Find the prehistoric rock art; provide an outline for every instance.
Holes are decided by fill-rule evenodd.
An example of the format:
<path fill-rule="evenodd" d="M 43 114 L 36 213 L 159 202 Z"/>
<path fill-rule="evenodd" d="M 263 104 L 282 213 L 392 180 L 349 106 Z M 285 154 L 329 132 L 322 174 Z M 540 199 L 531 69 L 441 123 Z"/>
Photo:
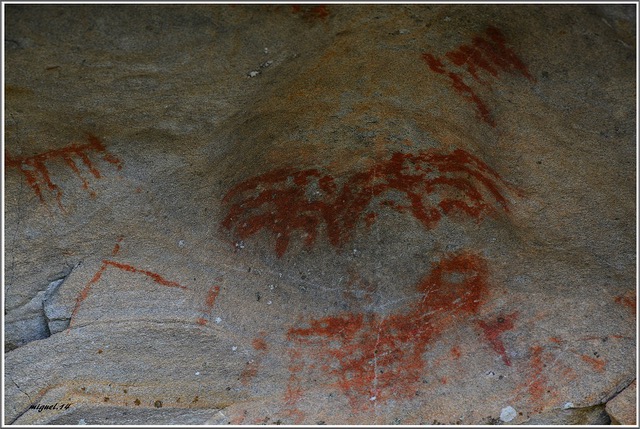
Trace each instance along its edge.
<path fill-rule="evenodd" d="M 82 303 L 88 296 L 93 286 L 99 281 L 106 270 L 110 267 L 131 273 L 144 275 L 148 277 L 156 283 L 162 286 L 187 290 L 187 287 L 177 282 L 168 280 L 159 274 L 151 271 L 140 269 L 131 265 L 105 259 L 100 267 L 92 278 L 78 294 L 76 298 L 76 303 L 72 311 L 69 327 L 70 330 L 75 317 Z M 206 325 L 208 321 L 207 318 L 210 314 L 220 290 L 219 286 L 214 285 L 208 291 L 204 306 L 201 310 L 204 316 L 198 318 L 195 322 L 199 325 Z M 121 236 L 117 241 L 112 252 L 112 256 L 116 256 L 120 250 L 120 244 L 123 238 Z"/>
<path fill-rule="evenodd" d="M 228 213 L 221 225 L 228 230 L 234 229 L 239 240 L 244 240 L 263 229 L 271 231 L 276 237 L 276 253 L 279 258 L 284 255 L 294 232 L 298 230 L 305 235 L 305 244 L 310 247 L 316 240 L 320 227 L 324 225 L 329 242 L 337 248 L 348 241 L 362 220 L 369 227 L 376 221 L 377 214 L 375 205 L 409 213 L 428 229 L 435 228 L 442 216 L 457 212 L 479 221 L 486 215 L 496 212 L 496 206 L 508 212 L 509 204 L 500 187 L 515 190 L 484 162 L 461 148 L 447 154 L 432 150 L 412 154 L 396 153 L 389 160 L 378 163 L 366 171 L 353 174 L 340 188 L 335 178 L 316 169 L 298 170 L 287 168 L 274 170 L 238 183 L 223 197 L 223 203 L 232 203 Z"/>
<path fill-rule="evenodd" d="M 10 342 L 5 354 L 5 424 L 330 424 L 415 425 L 540 424 L 606 400 L 636 376 L 633 220 L 635 28 L 636 9 L 630 5 L 517 6 L 288 4 L 166 8 L 82 6 L 6 7 L 7 109 L 11 127 L 7 143 L 7 275 L 5 290 Z M 111 135 L 79 136 L 53 145 L 30 144 L 39 136 L 97 125 Z M 35 328 L 68 325 L 68 334 L 53 328 L 47 340 L 31 341 Z M 111 230 L 128 234 L 124 240 L 100 245 Z M 28 408 L 71 403 L 67 411 Z"/>
<path fill-rule="evenodd" d="M 486 340 L 491 344 L 493 348 L 502 358 L 506 366 L 511 366 L 511 362 L 506 353 L 505 347 L 502 340 L 500 338 L 501 334 L 514 328 L 514 322 L 517 318 L 517 313 L 512 313 L 506 316 L 501 316 L 493 321 L 478 321 L 478 326 L 483 330 Z"/>
<path fill-rule="evenodd" d="M 500 30 L 494 27 L 488 27 L 483 36 L 475 36 L 470 45 L 461 45 L 456 49 L 446 53 L 445 56 L 449 63 L 449 68 L 465 67 L 467 72 L 476 83 L 485 86 L 490 86 L 490 78 L 498 79 L 499 72 L 519 73 L 531 81 L 535 81 L 526 66 L 513 50 L 506 46 L 506 39 Z M 445 67 L 442 59 L 436 58 L 433 54 L 424 52 L 422 56 L 432 71 L 449 77 L 454 90 L 474 105 L 480 118 L 494 128 L 496 123 L 492 116 L 489 108 L 468 82 L 463 75 Z M 481 76 L 480 71 L 484 71 L 486 80 Z"/>
<path fill-rule="evenodd" d="M 264 339 L 265 332 L 260 332 L 258 337 L 253 339 L 252 344 L 253 349 L 257 352 L 257 356 L 254 358 L 249 360 L 240 375 L 240 382 L 245 386 L 249 385 L 257 374 L 261 366 L 262 361 L 268 350 L 268 346 Z"/>
<path fill-rule="evenodd" d="M 210 290 L 208 291 L 207 296 L 203 310 L 203 317 L 198 318 L 195 322 L 201 325 L 206 325 L 208 321 L 206 316 L 210 315 L 216 299 L 220 291 L 220 286 L 212 286 Z"/>
<path fill-rule="evenodd" d="M 91 197 L 95 197 L 95 192 L 90 189 L 88 180 L 83 175 L 75 159 L 79 159 L 96 180 L 101 178 L 101 174 L 89 157 L 90 153 L 100 154 L 105 161 L 114 165 L 119 171 L 123 166 L 118 158 L 108 152 L 102 142 L 96 136 L 88 135 L 89 144 L 80 145 L 75 143 L 62 148 L 49 151 L 29 157 L 13 157 L 9 152 L 5 153 L 6 167 L 11 168 L 18 168 L 29 185 L 43 204 L 47 204 L 43 191 L 44 187 L 54 194 L 58 205 L 62 211 L 65 211 L 61 201 L 63 193 L 59 186 L 54 183 L 45 163 L 62 160 L 82 181 L 82 187 L 88 192 Z"/>
<path fill-rule="evenodd" d="M 464 150 L 458 149 L 447 154 L 432 150 L 412 154 L 396 153 L 389 160 L 380 162 L 364 172 L 356 172 L 339 185 L 337 178 L 317 170 L 278 169 L 239 183 L 228 192 L 222 202 L 232 204 L 221 225 L 228 230 L 234 229 L 238 239 L 243 240 L 263 229 L 269 230 L 276 235 L 276 255 L 281 258 L 286 251 L 294 231 L 303 232 L 306 246 L 313 245 L 323 227 L 330 243 L 338 248 L 349 240 L 358 226 L 370 227 L 377 220 L 377 210 L 382 207 L 410 213 L 427 229 L 434 228 L 442 218 L 455 212 L 477 221 L 499 209 L 508 212 L 510 207 L 502 189 L 515 190 L 484 162 Z M 302 373 L 319 369 L 325 376 L 329 376 L 346 395 L 355 413 L 391 398 L 407 398 L 415 395 L 414 384 L 419 380 L 426 366 L 423 356 L 429 345 L 453 319 L 468 317 L 475 314 L 487 295 L 487 266 L 482 258 L 467 251 L 449 257 L 435 265 L 431 273 L 416 287 L 423 297 L 405 312 L 382 317 L 374 313 L 348 313 L 309 321 L 309 327 L 294 327 L 287 332 L 287 340 L 291 343 L 289 377 L 284 399 L 286 416 L 299 423 L 304 420 L 304 414 L 296 406 L 303 396 Z M 494 350 L 510 365 L 500 333 L 513 328 L 515 313 L 491 322 L 477 321 Z"/>
<path fill-rule="evenodd" d="M 624 306 L 628 308 L 632 314 L 636 314 L 636 291 L 631 291 L 626 293 L 615 298 L 615 302 Z"/>
<path fill-rule="evenodd" d="M 332 378 L 347 397 L 355 412 L 365 411 L 378 402 L 415 396 L 416 386 L 423 376 L 426 364 L 423 355 L 430 344 L 453 322 L 462 320 L 476 313 L 487 296 L 487 269 L 485 261 L 477 255 L 466 252 L 450 256 L 434 265 L 432 272 L 418 284 L 416 288 L 422 297 L 411 305 L 408 312 L 381 317 L 376 314 L 355 314 L 349 313 L 310 321 L 308 327 L 297 327 L 289 329 L 286 337 L 292 344 L 289 386 L 285 400 L 291 409 L 302 396 L 299 375 L 304 369 L 318 367 L 323 374 Z M 308 352 L 310 364 L 306 366 L 301 351 Z"/>

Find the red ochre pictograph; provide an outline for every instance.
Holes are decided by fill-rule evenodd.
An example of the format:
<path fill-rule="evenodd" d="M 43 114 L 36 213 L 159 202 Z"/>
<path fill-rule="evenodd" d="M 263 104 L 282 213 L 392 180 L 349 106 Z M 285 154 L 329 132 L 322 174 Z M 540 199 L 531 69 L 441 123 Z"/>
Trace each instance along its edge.
<path fill-rule="evenodd" d="M 330 243 L 338 247 L 349 241 L 358 225 L 372 226 L 377 220 L 376 209 L 383 208 L 409 213 L 427 229 L 434 228 L 443 216 L 458 213 L 478 221 L 498 208 L 508 213 L 509 204 L 501 189 L 515 190 L 485 163 L 465 150 L 457 149 L 447 154 L 432 150 L 415 154 L 395 153 L 389 160 L 380 162 L 366 171 L 353 174 L 340 188 L 335 178 L 316 169 L 298 170 L 291 168 L 277 169 L 241 182 L 230 189 L 223 199 L 223 203 L 230 204 L 230 210 L 220 225 L 228 230 L 233 230 L 240 240 L 244 240 L 264 229 L 272 232 L 276 239 L 275 250 L 278 258 L 284 255 L 294 234 L 298 230 L 309 247 L 316 241 L 319 231 L 323 226 Z"/>
<path fill-rule="evenodd" d="M 220 286 L 215 285 L 210 288 L 207 294 L 207 298 L 206 299 L 204 308 L 202 310 L 204 315 L 196 320 L 196 323 L 200 325 L 205 325 L 208 323 L 208 319 L 204 316 L 210 315 L 214 305 L 217 297 L 220 291 Z"/>
<path fill-rule="evenodd" d="M 88 155 L 92 153 L 101 155 L 103 160 L 115 166 L 119 171 L 122 167 L 121 161 L 107 151 L 103 143 L 95 136 L 89 135 L 87 144 L 72 144 L 63 148 L 49 151 L 29 157 L 13 157 L 9 152 L 5 152 L 5 163 L 7 168 L 17 168 L 24 176 L 27 183 L 32 189 L 42 204 L 47 205 L 43 190 L 45 189 L 54 194 L 59 207 L 63 212 L 62 197 L 63 193 L 59 186 L 54 183 L 46 164 L 55 161 L 63 161 L 82 182 L 82 187 L 88 192 L 91 197 L 95 197 L 95 192 L 90 189 L 88 179 L 83 175 L 77 162 L 79 160 L 95 179 L 101 179 L 101 174 Z"/>
<path fill-rule="evenodd" d="M 604 341 L 612 340 L 616 341 L 625 340 L 635 341 L 635 337 L 628 337 L 620 335 L 607 335 L 605 336 L 587 336 L 564 339 L 557 337 L 548 337 L 549 343 L 543 344 L 535 344 L 529 348 L 529 363 L 525 368 L 526 378 L 518 387 L 514 395 L 515 401 L 525 400 L 533 407 L 533 411 L 538 412 L 543 410 L 547 405 L 560 401 L 558 389 L 553 386 L 559 380 L 576 380 L 578 375 L 575 369 L 577 360 L 586 363 L 594 373 L 604 373 L 607 369 L 607 361 L 601 357 L 596 350 L 592 355 L 585 353 L 584 345 L 577 348 L 572 345 L 587 342 L 600 344 Z M 569 360 L 569 355 L 573 355 L 573 359 Z"/>
<path fill-rule="evenodd" d="M 187 290 L 187 287 L 177 282 L 171 281 L 154 272 L 137 268 L 131 265 L 118 262 L 111 260 L 103 260 L 101 266 L 91 279 L 79 293 L 76 298 L 76 303 L 71 314 L 68 333 L 72 327 L 75 318 L 83 301 L 87 299 L 92 288 L 101 278 L 105 271 L 109 268 L 113 268 L 127 272 L 146 276 L 156 283 L 162 286 Z M 220 290 L 219 286 L 213 286 L 209 291 L 206 298 L 203 312 L 210 313 L 215 303 L 215 301 Z M 120 244 L 124 237 L 119 237 L 111 253 L 112 256 L 116 257 L 121 248 Z M 196 323 L 200 325 L 205 325 L 208 321 L 203 317 L 196 319 Z"/>
<path fill-rule="evenodd" d="M 382 317 L 376 314 L 358 314 L 348 313 L 310 321 L 307 327 L 295 327 L 288 330 L 287 339 L 292 344 L 290 374 L 285 400 L 292 413 L 296 410 L 294 405 L 303 395 L 300 374 L 307 368 L 318 368 L 343 391 L 354 411 L 361 412 L 371 408 L 375 402 L 414 397 L 420 381 L 425 374 L 426 362 L 423 355 L 429 346 L 449 326 L 477 313 L 487 294 L 487 269 L 484 259 L 474 254 L 465 252 L 450 256 L 435 264 L 430 274 L 418 284 L 417 289 L 422 295 L 419 301 L 412 304 L 406 313 L 397 313 Z M 306 351 L 311 363 L 306 365 L 301 351 Z"/>
<path fill-rule="evenodd" d="M 268 350 L 268 346 L 265 340 L 264 341 L 265 332 L 260 332 L 258 337 L 254 338 L 252 342 L 253 349 L 258 353 L 254 358 L 249 360 L 240 375 L 240 381 L 244 386 L 248 386 L 257 375 L 262 363 L 262 361 Z"/>
<path fill-rule="evenodd" d="M 636 291 L 632 291 L 625 294 L 615 297 L 615 302 L 624 306 L 628 308 L 634 316 L 636 313 Z"/>
<path fill-rule="evenodd" d="M 432 53 L 423 52 L 422 57 L 426 62 L 431 71 L 448 77 L 454 90 L 474 105 L 480 118 L 494 128 L 497 122 L 492 118 L 490 110 L 472 86 L 474 82 L 484 86 L 491 86 L 490 78 L 499 79 L 499 72 L 517 73 L 522 75 L 531 81 L 536 81 L 529 71 L 527 67 L 511 48 L 507 47 L 505 37 L 499 29 L 489 26 L 483 36 L 475 36 L 470 45 L 461 45 L 457 49 L 447 52 L 444 56 L 449 64 L 445 66 L 444 59 L 436 58 Z M 471 79 L 453 70 L 464 67 Z"/>
<path fill-rule="evenodd" d="M 506 351 L 503 341 L 500 337 L 505 332 L 514 329 L 514 322 L 517 318 L 517 313 L 512 313 L 505 316 L 500 316 L 493 320 L 489 321 L 477 321 L 478 326 L 482 329 L 486 340 L 491 344 L 493 348 L 502 358 L 505 365 L 510 366 L 512 365 Z"/>

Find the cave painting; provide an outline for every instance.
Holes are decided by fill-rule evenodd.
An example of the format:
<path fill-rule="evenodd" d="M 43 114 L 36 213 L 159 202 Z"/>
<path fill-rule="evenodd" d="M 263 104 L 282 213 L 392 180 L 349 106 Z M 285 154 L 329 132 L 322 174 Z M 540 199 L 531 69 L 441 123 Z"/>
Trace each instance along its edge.
<path fill-rule="evenodd" d="M 432 54 L 427 52 L 423 53 L 422 57 L 426 62 L 431 71 L 448 77 L 454 90 L 475 106 L 479 118 L 494 128 L 497 124 L 492 117 L 490 109 L 473 88 L 474 83 L 490 88 L 492 79 L 499 79 L 499 72 L 504 72 L 522 75 L 530 81 L 536 81 L 529 71 L 527 67 L 511 48 L 507 47 L 505 37 L 499 29 L 489 26 L 482 36 L 474 36 L 471 44 L 458 46 L 458 48 L 446 53 L 442 59 L 436 57 Z M 455 72 L 463 67 L 466 71 L 466 76 L 461 72 Z"/>
<path fill-rule="evenodd" d="M 68 332 L 70 330 L 83 301 L 87 299 L 94 285 L 98 283 L 105 271 L 109 268 L 117 269 L 125 272 L 144 275 L 160 286 L 188 290 L 187 287 L 177 282 L 169 280 L 157 273 L 151 271 L 138 268 L 129 264 L 118 262 L 113 260 L 105 259 L 98 270 L 91 279 L 79 293 L 76 298 L 76 302 L 71 314 Z M 220 291 L 220 286 L 214 285 L 208 291 L 204 304 L 200 310 L 203 316 L 196 319 L 195 323 L 202 326 L 208 324 L 208 319 L 213 308 L 217 297 Z M 119 237 L 110 255 L 116 257 L 121 249 L 120 244 L 124 238 Z"/>
<path fill-rule="evenodd" d="M 477 324 L 483 331 L 486 340 L 490 343 L 494 350 L 496 352 L 501 356 L 503 361 L 506 366 L 511 366 L 511 362 L 506 352 L 504 344 L 500 336 L 505 332 L 514 329 L 514 322 L 517 318 L 518 314 L 515 312 L 505 316 L 500 316 L 490 321 L 479 320 Z"/>
<path fill-rule="evenodd" d="M 299 374 L 306 369 L 317 368 L 341 389 L 356 412 L 365 411 L 377 403 L 392 399 L 405 399 L 415 396 L 426 367 L 426 362 L 423 356 L 429 345 L 449 326 L 475 315 L 487 296 L 487 269 L 485 261 L 478 255 L 466 251 L 447 257 L 434 265 L 430 274 L 420 281 L 416 288 L 421 297 L 404 312 L 391 314 L 385 317 L 373 313 L 367 314 L 348 313 L 309 321 L 307 326 L 290 328 L 287 334 L 288 341 L 292 344 L 289 386 L 285 399 L 291 409 L 302 396 Z M 307 352 L 311 363 L 305 365 L 302 352 Z"/>
<path fill-rule="evenodd" d="M 115 166 L 119 171 L 122 167 L 120 160 L 108 152 L 102 142 L 96 137 L 88 134 L 88 144 L 78 144 L 74 143 L 60 149 L 55 149 L 36 155 L 28 157 L 14 157 L 9 152 L 5 152 L 5 163 L 7 168 L 17 168 L 24 176 L 26 181 L 42 204 L 47 205 L 43 190 L 47 190 L 54 195 L 58 205 L 63 212 L 65 211 L 61 201 L 63 193 L 59 186 L 55 184 L 47 167 L 46 163 L 63 161 L 82 182 L 82 188 L 86 190 L 91 197 L 95 197 L 95 192 L 90 188 L 88 179 L 83 174 L 77 161 L 81 161 L 85 169 L 96 179 L 101 179 L 101 174 L 90 158 L 89 154 L 101 155 L 103 160 Z"/>
<path fill-rule="evenodd" d="M 478 221 L 486 215 L 496 213 L 498 208 L 508 213 L 510 205 L 502 190 L 516 191 L 485 163 L 465 150 L 457 149 L 448 154 L 430 150 L 414 154 L 397 152 L 390 159 L 378 163 L 366 171 L 353 173 L 340 187 L 337 179 L 316 169 L 297 170 L 292 168 L 277 169 L 241 182 L 230 189 L 223 199 L 223 203 L 231 205 L 221 224 L 226 230 L 233 230 L 238 240 L 244 240 L 262 230 L 270 231 L 275 237 L 275 251 L 278 257 L 283 257 L 295 232 L 300 234 L 309 248 L 315 243 L 319 231 L 324 231 L 330 243 L 338 247 L 349 241 L 358 225 L 370 227 L 376 222 L 378 209 L 385 208 L 410 214 L 427 229 L 434 228 L 444 216 L 457 213 Z"/>

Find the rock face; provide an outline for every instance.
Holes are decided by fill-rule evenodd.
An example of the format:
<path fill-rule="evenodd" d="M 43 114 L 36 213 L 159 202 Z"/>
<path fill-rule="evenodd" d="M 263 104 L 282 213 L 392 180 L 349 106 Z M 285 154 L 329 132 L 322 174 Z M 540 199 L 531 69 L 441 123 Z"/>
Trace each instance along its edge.
<path fill-rule="evenodd" d="M 6 5 L 5 288 L 5 424 L 593 424 L 609 422 L 603 406 L 633 381 L 636 373 L 635 210 L 635 9 L 633 5 L 330 5 Z"/>
<path fill-rule="evenodd" d="M 611 419 L 612 423 L 620 425 L 626 425 L 637 426 L 637 411 L 636 407 L 637 389 L 637 383 L 635 380 L 634 382 L 613 399 L 606 404 L 606 411 Z"/>

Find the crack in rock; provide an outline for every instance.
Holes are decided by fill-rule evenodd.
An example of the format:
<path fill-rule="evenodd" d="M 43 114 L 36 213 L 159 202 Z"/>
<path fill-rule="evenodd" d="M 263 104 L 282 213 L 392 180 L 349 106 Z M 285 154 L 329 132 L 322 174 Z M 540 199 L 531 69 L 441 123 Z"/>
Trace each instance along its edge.
<path fill-rule="evenodd" d="M 39 291 L 25 304 L 8 312 L 5 316 L 5 346 L 7 351 L 11 351 L 33 341 L 48 338 L 53 334 L 65 330 L 69 323 L 69 315 L 63 314 L 64 310 L 54 303 L 58 290 L 79 264 L 72 266 L 67 266 L 48 283 L 47 287 Z"/>
<path fill-rule="evenodd" d="M 65 330 L 69 325 L 70 321 L 70 317 L 64 309 L 59 308 L 54 299 L 60 287 L 77 267 L 82 263 L 80 262 L 71 268 L 61 277 L 51 282 L 45 291 L 42 303 L 42 308 L 44 316 L 50 336 L 54 334 Z"/>

